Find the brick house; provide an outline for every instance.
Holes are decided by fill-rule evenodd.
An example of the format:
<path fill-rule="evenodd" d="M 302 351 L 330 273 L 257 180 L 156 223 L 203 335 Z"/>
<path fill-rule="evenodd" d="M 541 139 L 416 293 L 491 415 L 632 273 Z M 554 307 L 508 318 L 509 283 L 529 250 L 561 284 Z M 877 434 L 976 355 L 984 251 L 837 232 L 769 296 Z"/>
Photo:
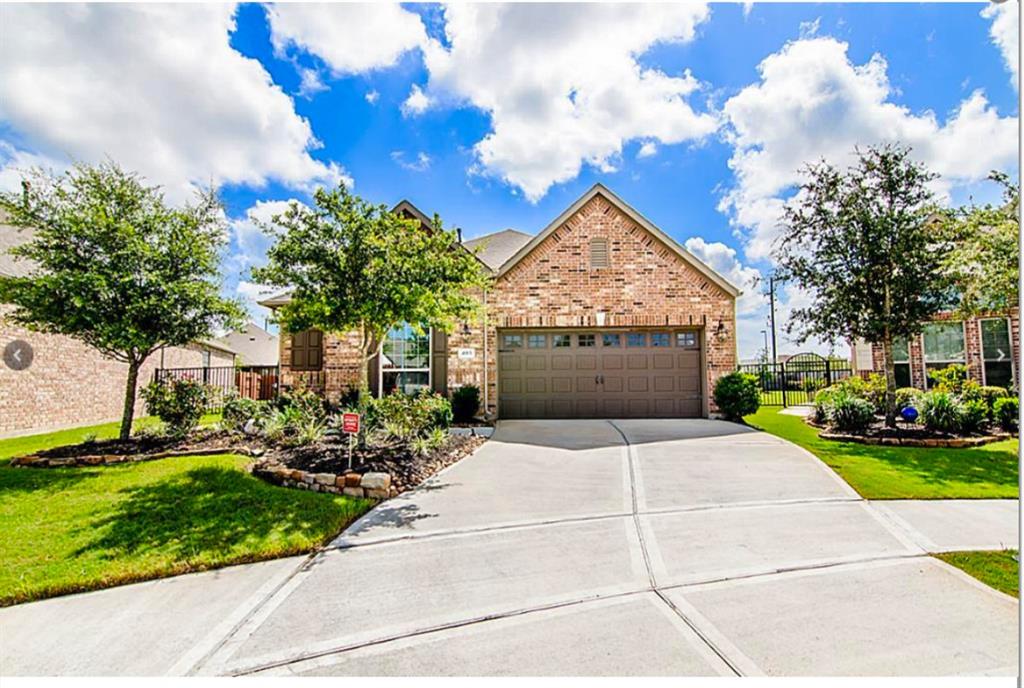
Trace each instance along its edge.
<path fill-rule="evenodd" d="M 897 386 L 926 389 L 930 383 L 927 373 L 931 370 L 940 369 L 952 364 L 966 365 L 969 377 L 980 384 L 1017 389 L 1019 382 L 1017 366 L 1020 354 L 1019 310 L 1015 308 L 1008 314 L 991 314 L 962 319 L 949 312 L 940 314 L 926 325 L 922 334 L 910 339 L 895 342 L 893 347 Z M 851 345 L 854 370 L 861 374 L 884 373 L 882 345 L 868 343 L 862 340 Z"/>
<path fill-rule="evenodd" d="M 410 326 L 393 329 L 368 368 L 374 394 L 429 388 L 443 394 L 468 383 L 480 387 L 483 406 L 489 416 L 503 418 L 583 417 L 705 417 L 715 410 L 710 399 L 715 379 L 737 367 L 736 302 L 739 290 L 686 250 L 603 185 L 598 183 L 535 236 L 509 229 L 465 242 L 494 277 L 492 288 L 480 295 L 485 311 L 480 322 L 465 323 L 450 334 L 434 331 L 419 336 Z M 357 382 L 360 363 L 353 344 L 355 334 L 336 335 L 315 330 L 281 335 L 281 373 L 284 386 L 304 382 L 322 389 L 334 399 Z M 429 227 L 430 219 L 405 200 L 393 209 Z M 260 303 L 273 309 L 287 302 L 287 291 Z"/>
<path fill-rule="evenodd" d="M 77 339 L 62 335 L 33 332 L 3 318 L 13 307 L 0 304 L 0 355 L 15 342 L 27 343 L 32 352 L 31 366 L 16 370 L 0 358 L 0 438 L 118 420 L 121 416 L 127 373 L 127 365 L 106 357 Z M 168 348 L 152 355 L 143 365 L 139 374 L 139 386 L 152 381 L 156 367 L 209 367 L 233 365 L 235 353 L 228 345 L 204 339 L 184 347 Z M 0 223 L 0 277 L 28 275 L 31 266 L 10 256 L 7 250 L 29 239 L 28 232 Z M 142 415 L 145 406 L 140 398 L 136 406 L 136 414 Z"/>

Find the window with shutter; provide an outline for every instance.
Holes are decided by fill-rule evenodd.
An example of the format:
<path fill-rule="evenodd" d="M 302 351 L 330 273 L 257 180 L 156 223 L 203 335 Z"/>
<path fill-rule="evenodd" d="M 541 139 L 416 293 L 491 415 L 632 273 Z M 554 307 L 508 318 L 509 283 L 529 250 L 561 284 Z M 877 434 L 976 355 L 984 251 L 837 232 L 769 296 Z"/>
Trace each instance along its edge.
<path fill-rule="evenodd" d="M 322 369 L 323 357 L 323 342 L 322 333 L 318 330 L 307 330 L 291 334 L 291 355 L 290 366 L 292 370 L 301 371 L 318 370 Z"/>

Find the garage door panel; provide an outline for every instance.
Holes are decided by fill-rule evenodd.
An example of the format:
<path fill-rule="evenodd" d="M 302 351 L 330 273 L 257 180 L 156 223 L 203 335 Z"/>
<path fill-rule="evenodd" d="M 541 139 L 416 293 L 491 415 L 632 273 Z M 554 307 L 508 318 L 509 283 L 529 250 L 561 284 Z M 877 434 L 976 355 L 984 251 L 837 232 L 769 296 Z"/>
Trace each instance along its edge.
<path fill-rule="evenodd" d="M 653 369 L 667 370 L 673 368 L 673 358 L 671 354 L 667 353 L 655 353 L 652 358 L 653 360 Z"/>
<path fill-rule="evenodd" d="M 553 377 L 551 380 L 551 391 L 554 393 L 571 393 L 572 389 L 572 380 L 568 377 Z"/>
<path fill-rule="evenodd" d="M 669 339 L 653 337 L 650 333 L 636 332 L 631 339 L 624 330 L 561 331 L 557 341 L 551 332 L 514 330 L 510 333 L 524 345 L 520 348 L 498 352 L 500 416 L 504 418 L 700 417 L 704 409 L 700 349 L 682 347 L 691 346 L 695 340 L 670 331 Z M 571 343 L 568 347 L 540 347 L 538 342 L 566 341 L 565 334 Z M 589 342 L 594 346 L 579 346 L 579 342 Z"/>
<path fill-rule="evenodd" d="M 539 377 L 531 377 L 526 379 L 526 392 L 532 394 L 542 393 L 540 394 L 547 393 L 547 379 Z"/>
<path fill-rule="evenodd" d="M 603 376 L 604 393 L 619 393 L 623 391 L 623 378 L 619 376 Z"/>
<path fill-rule="evenodd" d="M 551 369 L 564 371 L 567 370 L 572 370 L 573 364 L 573 358 L 571 355 L 561 354 L 557 354 L 551 356 Z"/>
<path fill-rule="evenodd" d="M 630 354 L 627 358 L 627 368 L 633 370 L 648 369 L 648 354 Z"/>
<path fill-rule="evenodd" d="M 499 363 L 502 371 L 517 371 L 521 370 L 521 357 L 517 354 L 501 354 Z"/>
<path fill-rule="evenodd" d="M 619 370 L 623 368 L 622 354 L 616 354 L 614 355 L 604 355 L 601 360 L 602 366 L 604 370 Z"/>

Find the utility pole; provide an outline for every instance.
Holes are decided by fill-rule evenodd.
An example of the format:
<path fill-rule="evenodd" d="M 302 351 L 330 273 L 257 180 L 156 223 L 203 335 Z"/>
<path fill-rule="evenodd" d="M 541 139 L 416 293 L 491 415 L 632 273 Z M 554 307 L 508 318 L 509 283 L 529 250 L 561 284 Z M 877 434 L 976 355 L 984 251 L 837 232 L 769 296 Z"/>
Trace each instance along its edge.
<path fill-rule="evenodd" d="M 775 312 L 775 278 L 773 274 L 769 278 L 770 315 L 771 323 L 772 364 L 777 363 L 776 323 Z"/>
<path fill-rule="evenodd" d="M 764 359 L 767 360 L 769 351 L 768 338 L 767 330 L 761 330 L 761 334 L 763 335 L 764 339 Z"/>

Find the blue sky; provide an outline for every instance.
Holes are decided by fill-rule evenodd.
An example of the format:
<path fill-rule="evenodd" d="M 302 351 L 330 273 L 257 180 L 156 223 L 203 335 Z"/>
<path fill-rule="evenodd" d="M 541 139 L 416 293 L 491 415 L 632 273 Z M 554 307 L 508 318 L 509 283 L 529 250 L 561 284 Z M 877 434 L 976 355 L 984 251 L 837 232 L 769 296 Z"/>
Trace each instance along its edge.
<path fill-rule="evenodd" d="M 366 199 L 391 204 L 405 198 L 474 236 L 510 227 L 534 234 L 598 180 L 606 184 L 676 239 L 738 283 L 769 271 L 774 220 L 797 180 L 800 163 L 823 157 L 844 165 L 854 146 L 897 140 L 911 144 L 919 158 L 944 176 L 935 191 L 950 202 L 994 199 L 996 191 L 983 179 L 990 168 L 1017 172 L 1016 2 L 993 9 L 983 4 L 739 4 L 631 6 L 357 6 L 23 6 L 5 11 L 9 29 L 0 57 L 10 67 L 0 89 L 0 184 L 10 188 L 27 165 L 63 168 L 69 159 L 92 161 L 108 155 L 164 186 L 173 200 L 186 198 L 192 185 L 214 181 L 221 189 L 232 228 L 225 290 L 251 299 L 258 291 L 244 271 L 260 261 L 267 245 L 250 218 L 268 216 L 289 198 L 304 201 L 318 184 L 349 183 Z M 753 357 L 761 345 L 766 309 L 755 288 L 740 284 L 750 295 L 741 302 L 741 356 Z M 781 318 L 803 295 L 790 288 L 780 294 Z M 784 340 L 781 351 L 825 347 L 820 341 L 799 345 Z"/>

